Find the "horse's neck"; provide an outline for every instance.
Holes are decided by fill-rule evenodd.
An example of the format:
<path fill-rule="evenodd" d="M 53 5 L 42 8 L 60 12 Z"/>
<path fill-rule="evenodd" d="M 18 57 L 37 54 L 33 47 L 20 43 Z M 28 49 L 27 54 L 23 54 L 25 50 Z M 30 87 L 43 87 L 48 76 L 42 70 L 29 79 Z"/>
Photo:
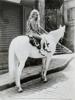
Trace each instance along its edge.
<path fill-rule="evenodd" d="M 59 41 L 62 35 L 62 32 L 60 32 L 60 29 L 58 29 L 53 31 L 52 31 L 48 34 L 52 35 L 53 39 L 54 37 L 54 42 L 57 44 Z"/>
<path fill-rule="evenodd" d="M 55 43 L 57 44 L 59 40 L 61 37 L 61 36 L 58 30 L 56 30 L 53 35 Z"/>

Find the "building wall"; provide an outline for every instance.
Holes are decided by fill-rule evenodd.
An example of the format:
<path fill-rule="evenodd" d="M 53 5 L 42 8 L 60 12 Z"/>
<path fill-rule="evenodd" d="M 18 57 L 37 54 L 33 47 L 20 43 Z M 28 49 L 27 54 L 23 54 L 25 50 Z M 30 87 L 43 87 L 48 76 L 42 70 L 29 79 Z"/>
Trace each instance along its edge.
<path fill-rule="evenodd" d="M 28 19 L 29 15 L 31 11 L 34 7 L 32 6 L 33 7 L 23 6 L 23 34 L 26 34 L 26 23 Z"/>
<path fill-rule="evenodd" d="M 8 57 L 8 50 L 11 40 L 15 37 L 19 35 L 21 35 L 22 31 L 22 10 L 21 12 L 22 8 L 18 5 L 17 5 L 9 3 L 0 2 L 0 68 L 2 68 L 7 67 Z"/>
<path fill-rule="evenodd" d="M 38 0 L 38 8 L 40 15 L 40 20 L 41 18 L 40 22 L 41 20 L 41 25 L 44 29 L 45 27 L 45 0 Z"/>
<path fill-rule="evenodd" d="M 19 4 L 11 2 L 5 2 L 8 0 L 1 2 L 0 3 L 0 69 L 8 68 L 8 50 L 11 40 L 15 37 L 20 35 L 25 34 L 25 30 L 26 22 L 30 13 L 33 8 L 34 10 L 34 8 L 39 10 L 40 13 L 42 26 L 44 27 L 44 23 L 45 24 L 43 20 L 44 20 L 44 6 L 41 7 L 41 5 L 44 5 L 44 0 L 40 1 L 41 0 L 32 0 L 32 3 L 31 0 L 22 0 L 21 4 Z M 27 64 L 28 66 L 28 63 L 31 61 L 28 61 Z M 35 61 L 36 60 L 32 61 L 34 63 Z"/>
<path fill-rule="evenodd" d="M 64 40 L 64 44 L 70 49 L 74 52 L 75 52 L 75 0 L 64 0 L 64 20 L 67 27 L 67 28 Z"/>

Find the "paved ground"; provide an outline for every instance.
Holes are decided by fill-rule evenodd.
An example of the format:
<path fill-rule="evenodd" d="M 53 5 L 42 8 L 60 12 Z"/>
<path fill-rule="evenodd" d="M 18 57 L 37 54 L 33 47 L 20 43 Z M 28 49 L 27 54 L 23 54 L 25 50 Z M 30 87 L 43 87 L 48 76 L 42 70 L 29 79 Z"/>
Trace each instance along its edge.
<path fill-rule="evenodd" d="M 1 92 L 0 93 L 0 100 L 75 100 L 75 59 L 73 60 L 72 60 L 66 69 L 60 72 L 49 75 L 48 76 L 48 81 L 47 83 L 43 83 L 39 80 L 41 79 L 38 79 L 22 84 L 22 86 L 24 90 L 22 93 L 17 93 L 16 89 L 15 87 L 5 90 Z"/>
<path fill-rule="evenodd" d="M 49 67 L 48 70 L 59 68 L 63 67 L 72 57 L 75 57 L 75 54 L 65 54 L 61 55 L 57 55 L 53 56 Z M 41 70 L 41 65 L 37 65 L 39 66 L 33 66 L 25 67 L 23 70 L 21 78 L 22 79 L 35 75 L 39 74 Z M 10 78 L 9 73 L 5 73 L 5 74 L 0 75 L 0 90 L 2 90 L 2 86 L 4 88 L 5 87 L 9 87 L 6 85 L 10 83 L 11 85 L 12 81 Z M 10 79 L 10 80 L 9 81 L 9 79 Z M 5 85 L 5 86 L 4 87 L 4 85 Z"/>

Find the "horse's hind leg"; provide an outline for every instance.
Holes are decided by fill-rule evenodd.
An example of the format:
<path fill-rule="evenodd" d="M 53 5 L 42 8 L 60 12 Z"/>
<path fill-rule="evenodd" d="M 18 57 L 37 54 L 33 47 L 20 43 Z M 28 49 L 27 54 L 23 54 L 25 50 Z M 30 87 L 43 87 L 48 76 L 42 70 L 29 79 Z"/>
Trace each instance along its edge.
<path fill-rule="evenodd" d="M 42 61 L 42 66 L 41 75 L 41 79 L 43 82 L 44 78 L 44 72 L 46 64 L 46 58 L 43 58 Z"/>
<path fill-rule="evenodd" d="M 43 81 L 46 82 L 47 82 L 47 75 L 46 77 L 48 69 L 51 59 L 51 56 L 50 56 L 48 57 L 47 58 L 45 64 L 43 67 L 44 67 L 43 70 L 43 75 L 42 73 Z"/>
<path fill-rule="evenodd" d="M 21 60 L 19 65 L 17 69 L 16 78 L 16 84 L 18 91 L 18 92 L 22 92 L 23 91 L 21 87 L 20 79 L 22 71 L 24 67 L 26 60 L 26 59 L 22 60 Z"/>

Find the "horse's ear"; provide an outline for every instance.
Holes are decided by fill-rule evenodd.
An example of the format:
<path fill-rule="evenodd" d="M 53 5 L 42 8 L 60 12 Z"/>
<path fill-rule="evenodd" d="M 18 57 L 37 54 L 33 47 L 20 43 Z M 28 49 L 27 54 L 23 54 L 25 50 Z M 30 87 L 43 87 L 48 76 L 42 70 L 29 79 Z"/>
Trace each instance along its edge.
<path fill-rule="evenodd" d="M 61 25 L 58 27 L 61 28 L 63 26 Z"/>
<path fill-rule="evenodd" d="M 65 31 L 66 26 L 64 25 L 63 27 Z"/>

